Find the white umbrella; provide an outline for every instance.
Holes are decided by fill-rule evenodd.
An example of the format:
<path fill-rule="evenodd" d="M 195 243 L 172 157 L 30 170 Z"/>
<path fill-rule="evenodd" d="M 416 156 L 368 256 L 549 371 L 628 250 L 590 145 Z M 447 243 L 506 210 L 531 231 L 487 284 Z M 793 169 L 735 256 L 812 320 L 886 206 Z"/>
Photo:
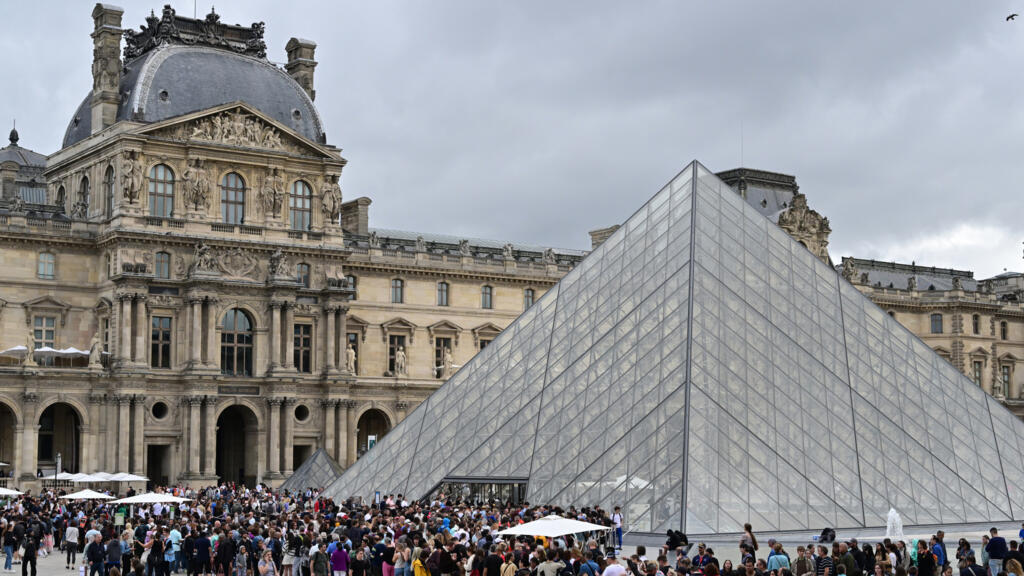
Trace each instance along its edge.
<path fill-rule="evenodd" d="M 528 535 L 533 536 L 556 537 L 571 534 L 575 534 L 600 530 L 610 530 L 610 527 L 580 521 L 555 515 L 550 515 L 540 519 L 510 528 L 500 532 L 499 535 Z"/>
<path fill-rule="evenodd" d="M 177 497 L 169 494 L 157 493 L 152 492 L 112 501 L 112 503 L 125 504 L 142 504 L 165 503 L 182 503 L 190 499 Z"/>
<path fill-rule="evenodd" d="M 22 495 L 22 493 L 16 490 L 0 487 L 0 497 L 15 496 Z"/>
<path fill-rule="evenodd" d="M 52 477 L 57 480 L 74 481 L 77 475 L 72 473 L 64 472 L 59 473 Z M 52 476 L 48 475 L 43 479 L 48 479 Z"/>
<path fill-rule="evenodd" d="M 81 482 L 85 483 L 90 482 L 102 482 L 107 480 L 87 474 L 83 473 L 72 474 L 71 480 L 77 483 Z"/>
<path fill-rule="evenodd" d="M 60 497 L 61 499 L 76 500 L 108 499 L 112 499 L 114 497 L 104 494 L 89 489 L 85 489 L 80 491 Z"/>
<path fill-rule="evenodd" d="M 0 467 L 5 467 L 9 466 L 9 464 L 2 462 L 0 462 Z"/>
<path fill-rule="evenodd" d="M 105 472 L 96 472 L 90 475 L 94 477 L 102 480 L 103 481 L 110 481 L 113 474 Z"/>
<path fill-rule="evenodd" d="M 4 356 L 20 358 L 24 357 L 28 350 L 26 346 L 20 345 L 0 351 L 0 356 Z"/>
<path fill-rule="evenodd" d="M 147 481 L 148 479 L 146 477 L 128 473 L 118 473 L 112 475 L 107 479 L 110 481 L 119 481 L 128 482 Z"/>

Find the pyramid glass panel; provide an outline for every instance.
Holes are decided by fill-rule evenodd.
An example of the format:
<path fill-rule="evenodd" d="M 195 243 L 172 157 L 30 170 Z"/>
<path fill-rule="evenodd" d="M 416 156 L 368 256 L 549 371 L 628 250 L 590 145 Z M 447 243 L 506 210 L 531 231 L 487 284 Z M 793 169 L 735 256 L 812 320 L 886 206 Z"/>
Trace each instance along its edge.
<path fill-rule="evenodd" d="M 907 525 L 1024 519 L 1024 424 L 741 198 L 696 161 L 665 186 L 606 241 L 334 483 L 326 495 L 370 497 L 374 491 L 424 498 L 445 479 L 526 480 L 529 502 L 582 506 L 623 507 L 630 531 L 657 533 L 676 528 L 691 534 L 738 532 L 746 521 L 765 531 L 884 526 L 889 508 L 897 508 Z"/>

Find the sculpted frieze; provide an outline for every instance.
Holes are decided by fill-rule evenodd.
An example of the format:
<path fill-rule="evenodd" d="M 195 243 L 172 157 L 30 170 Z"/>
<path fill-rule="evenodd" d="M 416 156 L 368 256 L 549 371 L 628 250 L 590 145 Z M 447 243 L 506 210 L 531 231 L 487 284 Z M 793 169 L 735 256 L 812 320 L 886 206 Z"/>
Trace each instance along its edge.
<path fill-rule="evenodd" d="M 192 142 L 206 142 L 231 146 L 266 149 L 295 154 L 302 154 L 304 150 L 292 142 L 283 139 L 279 130 L 255 115 L 245 112 L 241 107 L 231 111 L 227 111 L 174 126 L 155 132 L 155 136 L 174 140 Z"/>

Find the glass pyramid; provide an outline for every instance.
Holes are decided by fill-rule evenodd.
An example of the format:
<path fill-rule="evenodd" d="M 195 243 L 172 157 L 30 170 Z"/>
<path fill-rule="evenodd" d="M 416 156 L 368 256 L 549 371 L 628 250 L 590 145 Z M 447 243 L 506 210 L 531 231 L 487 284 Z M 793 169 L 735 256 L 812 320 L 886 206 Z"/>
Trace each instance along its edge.
<path fill-rule="evenodd" d="M 424 498 L 445 478 L 527 479 L 530 503 L 622 506 L 631 531 L 660 533 L 671 527 L 693 534 L 739 532 L 746 521 L 765 531 L 884 526 L 889 507 L 897 508 L 907 525 L 1024 519 L 1024 424 L 790 237 L 757 212 L 696 161 L 683 170 L 605 242 L 327 489 L 327 496 L 371 498 L 374 491 Z"/>
<path fill-rule="evenodd" d="M 304 491 L 311 488 L 318 490 L 329 485 L 342 473 L 343 469 L 328 453 L 325 449 L 320 448 L 307 458 L 280 487 L 281 490 L 296 492 Z"/>

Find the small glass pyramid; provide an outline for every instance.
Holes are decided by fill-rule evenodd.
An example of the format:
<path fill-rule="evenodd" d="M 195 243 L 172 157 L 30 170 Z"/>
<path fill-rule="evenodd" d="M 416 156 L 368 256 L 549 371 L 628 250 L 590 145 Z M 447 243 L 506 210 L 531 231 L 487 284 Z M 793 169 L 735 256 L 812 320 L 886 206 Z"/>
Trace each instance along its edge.
<path fill-rule="evenodd" d="M 765 531 L 884 526 L 890 506 L 900 512 L 907 526 L 1024 519 L 1024 424 L 794 240 L 751 207 L 702 165 L 693 161 L 615 233 L 327 489 L 328 497 L 400 493 L 410 500 L 426 496 L 445 479 L 527 479 L 529 502 L 610 508 L 621 504 L 631 532 L 662 532 L 670 528 L 694 534 L 739 532 L 746 521 Z"/>

